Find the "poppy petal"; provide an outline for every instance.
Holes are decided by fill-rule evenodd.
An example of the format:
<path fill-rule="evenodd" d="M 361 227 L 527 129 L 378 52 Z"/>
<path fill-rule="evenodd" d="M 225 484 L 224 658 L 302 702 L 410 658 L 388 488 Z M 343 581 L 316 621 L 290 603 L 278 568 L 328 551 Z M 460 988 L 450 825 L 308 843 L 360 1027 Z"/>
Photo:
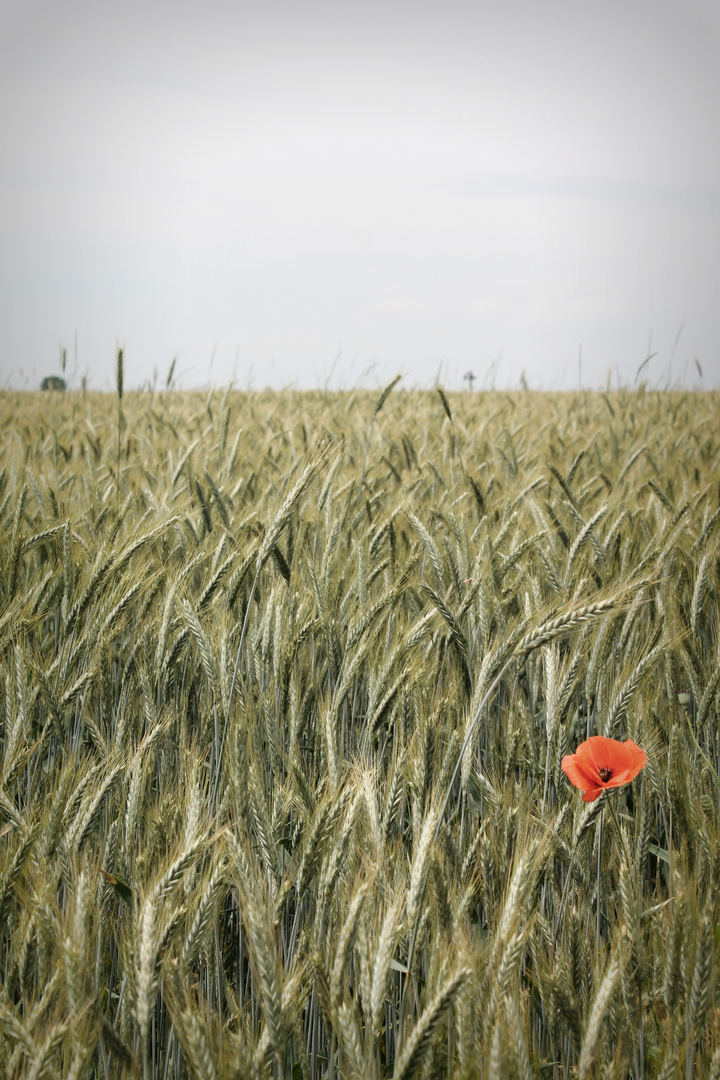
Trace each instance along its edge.
<path fill-rule="evenodd" d="M 623 769 L 617 772 L 613 772 L 612 776 L 602 785 L 606 787 L 611 788 L 625 785 L 632 780 L 634 775 L 630 769 Z"/>
<path fill-rule="evenodd" d="M 635 775 L 647 764 L 647 755 L 645 751 L 631 740 L 627 740 L 623 745 L 627 748 L 628 757 Z"/>
<path fill-rule="evenodd" d="M 577 753 L 582 753 L 583 757 L 587 757 L 588 762 L 591 762 L 598 775 L 601 769 L 608 769 L 614 772 L 619 766 L 617 748 L 620 744 L 614 740 L 601 736 L 593 736 L 578 748 Z"/>
<path fill-rule="evenodd" d="M 603 789 L 600 787 L 592 787 L 585 791 L 582 795 L 582 800 L 586 802 L 592 802 L 596 800 L 601 794 Z"/>
<path fill-rule="evenodd" d="M 611 786 L 617 786 L 629 782 L 637 775 L 647 762 L 647 756 L 645 752 L 629 739 L 626 743 L 619 744 L 619 750 L 614 753 L 614 762 L 612 768 Z"/>
<path fill-rule="evenodd" d="M 644 751 L 631 740 L 623 742 L 601 736 L 593 736 L 578 747 L 576 753 L 586 759 L 599 771 L 607 768 L 613 775 L 628 770 L 633 771 L 634 776 L 646 763 L 647 757 Z"/>
<path fill-rule="evenodd" d="M 586 762 L 576 754 L 566 755 L 562 758 L 561 767 L 570 783 L 581 790 L 597 785 L 598 781 L 598 775 L 593 769 L 589 768 Z"/>
<path fill-rule="evenodd" d="M 603 736 L 592 736 L 578 746 L 574 754 L 565 756 L 562 760 L 562 768 L 570 782 L 584 792 L 583 799 L 588 802 L 595 800 L 603 789 L 620 787 L 630 782 L 647 763 L 647 754 L 630 739 L 623 742 Z M 610 774 L 608 780 L 601 780 L 601 774 L 605 771 Z"/>

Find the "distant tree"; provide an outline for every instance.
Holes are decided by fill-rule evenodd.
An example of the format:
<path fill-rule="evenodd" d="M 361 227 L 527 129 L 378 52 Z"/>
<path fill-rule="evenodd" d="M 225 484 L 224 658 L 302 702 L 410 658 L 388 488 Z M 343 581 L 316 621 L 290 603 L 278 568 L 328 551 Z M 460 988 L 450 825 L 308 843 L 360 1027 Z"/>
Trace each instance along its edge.
<path fill-rule="evenodd" d="M 66 389 L 66 385 L 65 381 L 62 377 L 54 375 L 44 377 L 41 383 L 41 390 L 46 391 L 60 391 L 64 392 Z"/>

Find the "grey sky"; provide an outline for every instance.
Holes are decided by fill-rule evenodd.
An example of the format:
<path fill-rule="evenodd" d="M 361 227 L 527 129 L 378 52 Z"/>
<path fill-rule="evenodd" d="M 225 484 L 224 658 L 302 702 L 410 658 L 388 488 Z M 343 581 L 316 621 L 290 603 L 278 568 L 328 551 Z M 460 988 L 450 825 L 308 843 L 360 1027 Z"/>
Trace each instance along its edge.
<path fill-rule="evenodd" d="M 720 374 L 720 6 L 699 0 L 441 2 L 125 4 L 0 0 L 0 382 L 20 387 L 58 370 L 59 346 L 65 344 L 71 370 L 77 331 L 78 368 L 97 389 L 111 385 L 115 345 L 125 346 L 130 386 L 166 373 L 174 354 L 185 386 L 235 378 L 239 385 L 375 385 L 401 370 L 410 384 L 429 385 L 437 375 L 452 388 L 469 367 L 486 383 L 517 385 L 523 370 L 531 387 L 576 387 L 580 344 L 584 385 L 632 382 L 652 339 L 653 357 L 644 372 L 652 382 L 697 385 L 718 386 Z"/>

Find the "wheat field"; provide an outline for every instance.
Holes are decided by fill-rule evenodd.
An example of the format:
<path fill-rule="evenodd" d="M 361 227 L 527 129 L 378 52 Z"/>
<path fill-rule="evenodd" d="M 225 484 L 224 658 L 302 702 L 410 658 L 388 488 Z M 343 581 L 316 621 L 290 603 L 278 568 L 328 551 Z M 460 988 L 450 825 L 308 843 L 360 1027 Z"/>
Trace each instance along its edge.
<path fill-rule="evenodd" d="M 121 393 L 0 394 L 0 1077 L 285 1078 L 617 1078 L 720 1078 L 720 483 L 720 395 L 639 390 L 576 394 L 404 392 L 392 384 L 385 393 Z M 586 803 L 564 777 L 560 759 L 593 733 L 637 742 L 649 760 L 634 782 Z"/>

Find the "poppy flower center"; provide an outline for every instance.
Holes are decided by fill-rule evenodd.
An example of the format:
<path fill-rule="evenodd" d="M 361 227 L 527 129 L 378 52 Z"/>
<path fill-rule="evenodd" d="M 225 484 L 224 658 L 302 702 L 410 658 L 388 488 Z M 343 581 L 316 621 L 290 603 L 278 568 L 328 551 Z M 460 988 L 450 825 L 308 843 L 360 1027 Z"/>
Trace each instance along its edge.
<path fill-rule="evenodd" d="M 607 768 L 599 768 L 599 775 L 602 782 L 606 782 L 609 781 L 612 775 L 612 770 Z"/>

